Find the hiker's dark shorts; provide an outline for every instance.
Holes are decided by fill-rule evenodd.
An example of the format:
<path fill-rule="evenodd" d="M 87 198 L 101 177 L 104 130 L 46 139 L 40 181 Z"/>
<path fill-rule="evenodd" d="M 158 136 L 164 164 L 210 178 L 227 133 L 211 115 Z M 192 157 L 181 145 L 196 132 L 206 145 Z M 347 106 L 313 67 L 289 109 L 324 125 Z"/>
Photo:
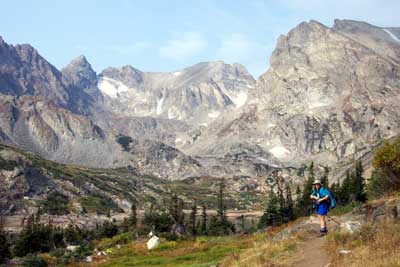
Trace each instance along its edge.
<path fill-rule="evenodd" d="M 327 215 L 328 211 L 328 203 L 325 201 L 317 205 L 317 214 L 320 215 Z"/>

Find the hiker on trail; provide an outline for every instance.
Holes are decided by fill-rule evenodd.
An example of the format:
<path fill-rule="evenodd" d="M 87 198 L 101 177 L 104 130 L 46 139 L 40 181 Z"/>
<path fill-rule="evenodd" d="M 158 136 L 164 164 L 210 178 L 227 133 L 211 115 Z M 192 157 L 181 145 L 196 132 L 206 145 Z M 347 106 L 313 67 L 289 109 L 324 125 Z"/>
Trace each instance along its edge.
<path fill-rule="evenodd" d="M 315 207 L 319 219 L 320 225 L 320 235 L 318 236 L 322 236 L 326 235 L 328 231 L 326 221 L 327 214 L 329 210 L 330 206 L 330 202 L 332 201 L 331 195 L 328 189 L 324 188 L 320 180 L 315 180 L 313 184 L 313 189 L 312 193 L 310 197 L 313 201 L 313 207 Z M 335 206 L 333 202 L 332 207 Z"/>

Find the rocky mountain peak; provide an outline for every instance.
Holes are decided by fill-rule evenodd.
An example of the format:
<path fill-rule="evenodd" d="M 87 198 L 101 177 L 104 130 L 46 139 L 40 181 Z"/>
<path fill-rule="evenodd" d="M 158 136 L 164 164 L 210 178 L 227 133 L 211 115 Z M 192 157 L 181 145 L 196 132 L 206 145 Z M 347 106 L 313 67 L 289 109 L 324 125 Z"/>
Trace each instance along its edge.
<path fill-rule="evenodd" d="M 97 77 L 96 73 L 92 68 L 90 64 L 84 55 L 80 55 L 80 56 L 70 62 L 67 66 L 62 69 L 62 73 L 64 78 L 68 84 L 72 84 L 81 88 L 84 89 L 96 87 L 97 81 Z"/>
<path fill-rule="evenodd" d="M 139 86 L 143 81 L 143 72 L 129 65 L 127 65 L 119 68 L 111 67 L 106 69 L 102 71 L 100 75 L 101 77 L 105 77 L 122 82 L 126 86 L 135 88 Z"/>
<path fill-rule="evenodd" d="M 371 49 L 380 55 L 398 64 L 400 63 L 400 28 L 396 28 L 392 27 L 388 28 L 375 26 L 365 22 L 360 21 L 348 20 L 340 20 L 336 19 L 333 28 L 335 31 Z"/>

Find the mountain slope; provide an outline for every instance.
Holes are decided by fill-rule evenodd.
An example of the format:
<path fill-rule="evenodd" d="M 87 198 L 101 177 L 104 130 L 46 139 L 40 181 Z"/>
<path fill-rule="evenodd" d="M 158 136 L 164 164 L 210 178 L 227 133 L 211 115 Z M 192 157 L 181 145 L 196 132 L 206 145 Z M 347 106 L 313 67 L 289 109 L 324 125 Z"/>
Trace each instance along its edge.
<path fill-rule="evenodd" d="M 367 152 L 384 138 L 389 138 L 398 134 L 400 125 L 398 103 L 400 99 L 400 87 L 399 66 L 394 60 L 380 54 L 373 49 L 333 29 L 314 21 L 302 23 L 292 30 L 285 36 L 281 36 L 271 57 L 269 70 L 258 79 L 256 87 L 252 92 L 246 105 L 237 113 L 229 114 L 217 120 L 204 131 L 194 144 L 183 150 L 190 154 L 205 155 L 216 154 L 225 157 L 235 150 L 239 143 L 246 147 L 257 146 L 259 155 L 265 154 L 264 159 L 271 164 L 276 160 L 284 165 L 296 165 L 313 160 L 320 164 L 333 166 L 339 161 L 352 158 L 355 152 L 357 158 Z M 242 150 L 249 155 L 255 153 Z"/>
<path fill-rule="evenodd" d="M 137 70 L 130 66 L 125 66 L 121 68 L 108 68 L 101 73 L 99 79 L 99 87 L 106 99 L 109 109 L 118 114 L 138 116 L 149 116 L 187 121 L 193 124 L 207 123 L 219 116 L 222 112 L 242 106 L 246 101 L 248 92 L 252 89 L 255 81 L 243 66 L 236 64 L 230 65 L 220 61 L 200 63 L 182 70 L 170 73 L 147 73 Z"/>

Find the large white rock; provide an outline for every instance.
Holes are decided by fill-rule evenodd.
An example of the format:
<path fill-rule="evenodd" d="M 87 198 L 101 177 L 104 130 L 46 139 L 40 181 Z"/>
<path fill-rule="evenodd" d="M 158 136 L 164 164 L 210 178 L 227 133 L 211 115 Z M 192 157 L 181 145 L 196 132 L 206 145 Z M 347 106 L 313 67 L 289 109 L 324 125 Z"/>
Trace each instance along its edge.
<path fill-rule="evenodd" d="M 66 250 L 73 252 L 77 251 L 80 247 L 81 246 L 77 246 L 69 245 L 66 247 Z"/>
<path fill-rule="evenodd" d="M 358 221 L 349 221 L 342 223 L 340 226 L 340 231 L 343 233 L 348 233 L 353 234 L 359 232 L 361 229 L 361 223 Z"/>
<path fill-rule="evenodd" d="M 156 248 L 160 245 L 160 239 L 156 236 L 152 236 L 147 242 L 147 244 L 146 242 L 147 248 L 148 250 L 152 250 Z"/>

